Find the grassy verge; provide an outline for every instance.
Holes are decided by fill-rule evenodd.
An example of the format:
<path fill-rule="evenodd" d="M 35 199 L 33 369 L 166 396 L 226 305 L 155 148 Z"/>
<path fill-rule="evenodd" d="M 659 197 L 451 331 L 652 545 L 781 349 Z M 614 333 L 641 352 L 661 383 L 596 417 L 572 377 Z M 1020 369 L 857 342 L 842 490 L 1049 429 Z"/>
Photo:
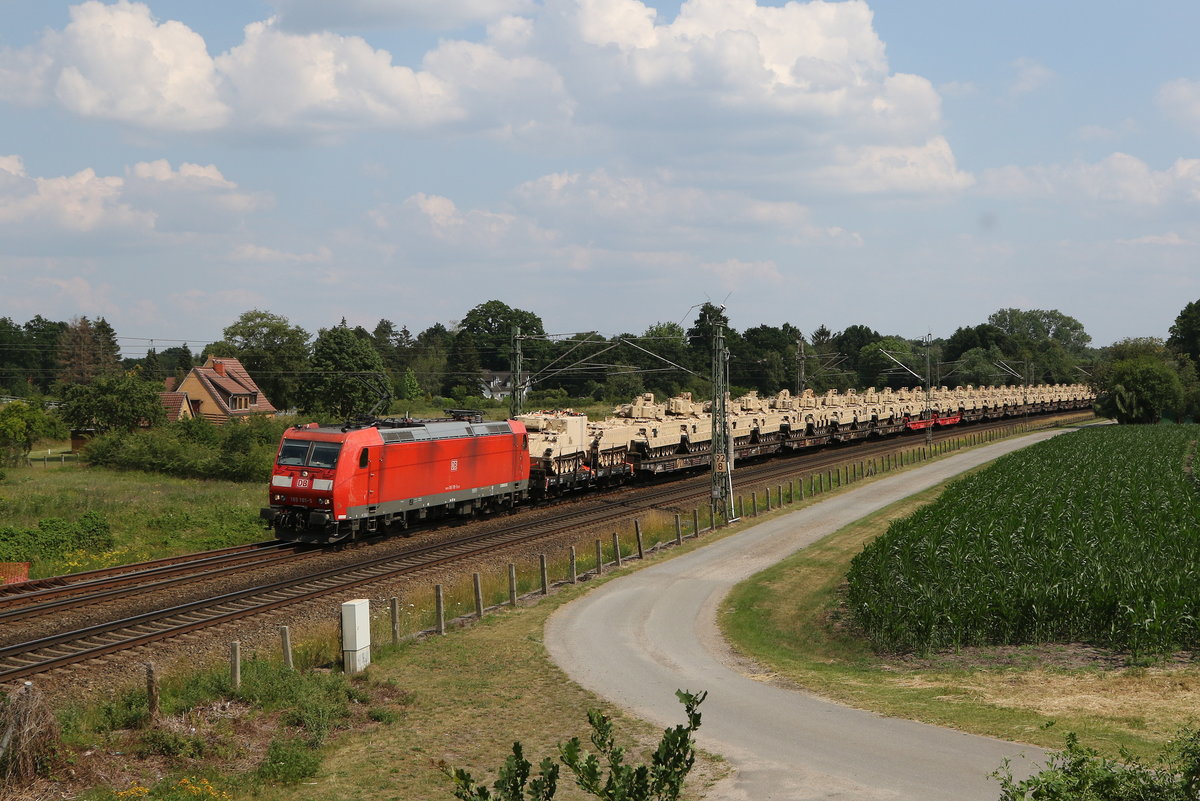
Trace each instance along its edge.
<path fill-rule="evenodd" d="M 223 800 L 260 799 L 267 801 L 375 801 L 452 798 L 452 786 L 438 765 L 464 768 L 489 785 L 517 739 L 532 762 L 557 755 L 557 744 L 576 736 L 588 741 L 587 710 L 598 707 L 613 719 L 619 743 L 631 747 L 630 759 L 647 762 L 662 730 L 624 715 L 571 682 L 548 658 L 541 639 L 545 621 L 557 608 L 606 578 L 562 587 L 538 604 L 490 612 L 482 621 L 449 633 L 377 648 L 374 662 L 365 674 L 347 682 L 339 672 L 317 668 L 289 674 L 271 660 L 257 658 L 244 665 L 242 690 L 233 691 L 222 669 L 173 676 L 163 681 L 162 716 L 156 726 L 146 725 L 146 691 L 135 688 L 98 704 L 71 707 L 59 717 L 74 751 L 69 772 L 81 776 L 93 770 L 88 758 L 105 763 L 94 772 L 105 780 L 82 792 L 78 782 L 42 785 L 41 790 L 99 801 L 136 797 L 167 801 L 197 796 Z M 298 643 L 297 665 L 319 665 L 336 656 L 337 627 L 332 623 Z M 725 773 L 721 759 L 701 753 L 689 782 L 688 798 L 698 798 L 706 784 Z M 587 799 L 564 770 L 558 799 Z"/>
<path fill-rule="evenodd" d="M 180 479 L 142 473 L 117 471 L 69 463 L 58 465 L 7 468 L 0 484 L 0 517 L 5 525 L 32 528 L 46 518 L 62 518 L 72 522 L 91 510 L 107 519 L 116 545 L 110 553 L 72 553 L 61 559 L 36 559 L 31 568 L 31 577 L 59 574 L 254 541 L 268 538 L 257 517 L 266 495 L 265 486 L 224 481 Z"/>
<path fill-rule="evenodd" d="M 1062 732 L 1075 730 L 1084 742 L 1114 755 L 1122 746 L 1137 754 L 1148 754 L 1192 720 L 1200 694 L 1200 672 L 1194 668 L 1101 666 L 1102 655 L 1075 646 L 970 650 L 924 660 L 885 659 L 873 654 L 863 641 L 845 630 L 839 611 L 839 597 L 850 559 L 892 522 L 935 500 L 943 486 L 905 500 L 841 530 L 738 586 L 722 605 L 721 624 L 727 636 L 739 648 L 784 680 L 836 701 L 888 715 L 914 719 L 976 733 L 1054 748 L 1062 745 Z"/>

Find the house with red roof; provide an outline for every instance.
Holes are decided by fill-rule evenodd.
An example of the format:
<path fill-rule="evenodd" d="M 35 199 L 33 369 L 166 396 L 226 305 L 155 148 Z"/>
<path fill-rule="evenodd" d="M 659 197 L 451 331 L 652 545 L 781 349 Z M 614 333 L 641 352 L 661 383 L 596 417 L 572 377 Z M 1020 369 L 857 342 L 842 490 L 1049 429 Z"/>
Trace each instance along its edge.
<path fill-rule="evenodd" d="M 277 410 L 263 394 L 238 359 L 230 357 L 219 357 L 209 356 L 204 365 L 192 368 L 176 389 L 176 393 L 185 395 L 190 409 L 191 416 L 204 418 L 219 425 L 229 420 L 245 418 L 258 414 L 274 415 Z"/>
<path fill-rule="evenodd" d="M 158 394 L 164 410 L 166 422 L 177 422 L 193 418 L 194 416 L 187 393 L 176 391 L 165 391 Z"/>

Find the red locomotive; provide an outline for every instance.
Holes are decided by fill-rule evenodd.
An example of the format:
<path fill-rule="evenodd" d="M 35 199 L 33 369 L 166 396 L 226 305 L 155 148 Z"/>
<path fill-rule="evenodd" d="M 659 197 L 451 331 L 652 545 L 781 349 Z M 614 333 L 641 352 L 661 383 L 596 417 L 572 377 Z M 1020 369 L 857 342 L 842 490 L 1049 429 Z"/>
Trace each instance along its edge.
<path fill-rule="evenodd" d="M 528 494 L 530 461 L 526 428 L 520 421 L 484 422 L 477 416 L 460 415 L 452 418 L 426 421 L 388 419 L 326 428 L 313 423 L 287 429 L 281 442 L 269 489 L 270 506 L 260 513 L 281 540 L 333 543 L 359 533 L 405 528 L 412 522 L 445 515 L 470 515 L 480 511 L 510 509 Z"/>

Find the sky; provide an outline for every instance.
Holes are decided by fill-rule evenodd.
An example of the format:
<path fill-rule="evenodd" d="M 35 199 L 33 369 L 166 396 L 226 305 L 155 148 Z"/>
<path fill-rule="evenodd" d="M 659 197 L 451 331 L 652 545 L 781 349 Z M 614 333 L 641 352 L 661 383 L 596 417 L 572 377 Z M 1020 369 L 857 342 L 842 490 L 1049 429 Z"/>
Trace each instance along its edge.
<path fill-rule="evenodd" d="M 128 356 L 187 342 L 197 351 L 247 310 L 266 309 L 313 333 L 342 321 L 371 329 L 383 317 L 416 333 L 437 322 L 449 325 L 492 298 L 540 315 L 548 332 L 640 333 L 655 322 L 691 322 L 704 301 L 725 305 L 734 328 L 791 323 L 805 332 L 862 323 L 889 335 L 946 337 L 1002 308 L 1055 309 L 1081 320 L 1098 347 L 1126 337 L 1163 336 L 1185 305 L 1200 294 L 1200 2 L 1173 0 L 1133 5 L 1105 0 L 899 0 L 803 2 L 760 0 L 163 0 L 56 3 L 49 0 L 2 0 L 0 16 L 0 317 L 107 318 Z"/>

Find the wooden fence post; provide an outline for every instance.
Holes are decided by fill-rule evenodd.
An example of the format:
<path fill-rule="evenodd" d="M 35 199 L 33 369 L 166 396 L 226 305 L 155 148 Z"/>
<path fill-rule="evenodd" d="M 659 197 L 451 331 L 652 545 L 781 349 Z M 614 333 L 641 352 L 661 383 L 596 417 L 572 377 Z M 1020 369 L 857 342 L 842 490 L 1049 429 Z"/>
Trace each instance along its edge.
<path fill-rule="evenodd" d="M 643 540 L 640 522 L 640 519 L 635 519 L 634 523 L 636 543 L 639 560 L 644 560 L 644 553 Z"/>
<path fill-rule="evenodd" d="M 602 541 L 596 538 L 595 542 L 596 564 L 596 575 L 600 577 L 603 573 L 604 564 L 602 548 Z"/>
<path fill-rule="evenodd" d="M 473 583 L 476 617 L 482 620 L 484 609 L 481 581 L 481 574 L 476 571 L 473 575 Z"/>
<path fill-rule="evenodd" d="M 693 536 L 698 538 L 700 534 L 699 521 L 699 510 L 697 506 L 693 511 Z"/>
<path fill-rule="evenodd" d="M 571 584 L 578 584 L 576 550 L 575 546 L 569 546 L 569 579 Z"/>
<path fill-rule="evenodd" d="M 515 563 L 509 563 L 508 567 L 509 583 L 509 601 L 511 606 L 515 607 L 517 604 L 517 580 Z"/>
<path fill-rule="evenodd" d="M 549 585 L 547 561 L 545 554 L 540 554 L 539 559 L 541 587 L 541 595 L 548 595 Z"/>
<path fill-rule="evenodd" d="M 445 635 L 445 617 L 443 587 L 441 584 L 436 584 L 434 588 L 435 596 L 435 612 L 436 622 L 435 626 L 437 634 L 441 635 Z"/>
<path fill-rule="evenodd" d="M 149 723 L 152 727 L 157 724 L 160 711 L 160 691 L 158 679 L 153 662 L 145 662 Z"/>
<path fill-rule="evenodd" d="M 680 515 L 675 513 L 674 518 L 676 540 L 676 545 L 682 545 L 682 532 Z"/>
<path fill-rule="evenodd" d="M 622 567 L 622 559 L 620 547 L 619 534 L 613 531 L 612 538 L 615 565 L 618 569 Z"/>

